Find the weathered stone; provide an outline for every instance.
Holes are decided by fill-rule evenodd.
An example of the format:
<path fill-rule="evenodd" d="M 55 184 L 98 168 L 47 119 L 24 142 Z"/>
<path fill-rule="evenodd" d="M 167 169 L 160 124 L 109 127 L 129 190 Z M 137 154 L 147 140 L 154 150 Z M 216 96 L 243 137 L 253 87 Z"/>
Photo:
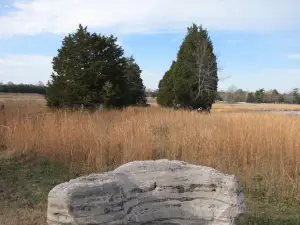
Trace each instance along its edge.
<path fill-rule="evenodd" d="M 234 176 L 221 173 L 214 169 L 208 167 L 192 165 L 181 161 L 158 160 L 156 161 L 135 161 L 121 166 L 114 171 L 100 174 L 93 174 L 75 179 L 57 186 L 50 191 L 48 198 L 48 208 L 47 217 L 49 225 L 75 224 L 80 225 L 157 225 L 161 224 L 168 225 L 224 225 L 235 224 L 236 219 L 244 213 L 244 195 Z"/>

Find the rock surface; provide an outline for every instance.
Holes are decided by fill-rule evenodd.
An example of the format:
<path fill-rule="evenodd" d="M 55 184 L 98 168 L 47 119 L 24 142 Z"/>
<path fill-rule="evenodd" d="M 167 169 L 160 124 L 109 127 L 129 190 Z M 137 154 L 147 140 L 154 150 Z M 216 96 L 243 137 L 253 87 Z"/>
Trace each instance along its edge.
<path fill-rule="evenodd" d="M 244 195 L 234 176 L 221 173 L 214 169 L 203 166 L 198 166 L 179 161 L 158 160 L 154 161 L 137 161 L 125 164 L 113 171 L 99 174 L 93 174 L 75 179 L 58 185 L 51 190 L 48 197 L 48 203 L 47 220 L 49 225 L 60 225 L 64 224 L 85 225 L 161 225 L 233 225 L 244 212 Z"/>

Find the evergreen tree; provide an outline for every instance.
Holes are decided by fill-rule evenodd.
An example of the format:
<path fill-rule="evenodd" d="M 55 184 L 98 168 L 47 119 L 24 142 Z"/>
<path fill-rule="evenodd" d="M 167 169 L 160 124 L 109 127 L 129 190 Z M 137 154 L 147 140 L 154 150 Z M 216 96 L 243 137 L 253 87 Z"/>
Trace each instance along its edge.
<path fill-rule="evenodd" d="M 298 88 L 294 88 L 296 89 L 293 89 L 293 103 L 296 104 L 300 104 L 300 93 Z"/>
<path fill-rule="evenodd" d="M 126 59 L 125 73 L 125 76 L 127 80 L 127 83 L 129 90 L 127 97 L 128 99 L 128 103 L 131 105 L 140 104 L 144 105 L 147 101 L 146 99 L 145 86 L 143 85 L 143 81 L 141 77 L 141 73 L 142 71 L 138 65 L 135 62 L 134 58 L 132 56 Z"/>
<path fill-rule="evenodd" d="M 278 102 L 280 103 L 284 103 L 285 101 L 284 96 L 283 95 L 279 95 Z"/>
<path fill-rule="evenodd" d="M 128 100 L 131 88 L 128 84 L 128 80 L 125 75 L 128 71 L 128 62 L 123 55 L 125 51 L 116 43 L 118 39 L 113 36 L 106 36 L 94 33 L 89 33 L 86 27 L 80 25 L 76 32 L 67 36 L 63 39 L 62 46 L 58 51 L 58 55 L 53 58 L 53 72 L 51 76 L 51 80 L 48 84 L 46 91 L 46 98 L 48 106 L 53 107 L 72 107 L 76 104 L 91 105 L 97 105 L 104 104 L 111 107 L 122 107 L 134 102 Z"/>
<path fill-rule="evenodd" d="M 157 95 L 157 103 L 162 106 L 167 107 L 171 107 L 175 98 L 174 91 L 173 76 L 174 70 L 176 63 L 174 60 L 170 68 L 165 74 L 159 83 L 159 87 Z"/>
<path fill-rule="evenodd" d="M 224 101 L 224 100 L 221 95 L 220 92 L 217 92 L 217 94 L 215 100 L 218 101 Z"/>
<path fill-rule="evenodd" d="M 251 93 L 248 93 L 246 102 L 249 103 L 254 103 L 255 101 L 255 95 L 254 97 L 253 93 L 249 92 Z"/>
<path fill-rule="evenodd" d="M 258 90 L 255 92 L 255 102 L 259 103 L 263 103 L 263 102 L 265 95 L 265 91 L 263 88 Z"/>
<path fill-rule="evenodd" d="M 28 84 L 15 84 L 11 82 L 6 83 L 8 84 L 0 83 L 0 92 L 5 93 L 35 93 L 44 95 L 45 93 L 45 88 L 44 84 L 40 83 L 38 85 Z"/>
<path fill-rule="evenodd" d="M 190 107 L 194 108 L 203 107 L 211 107 L 217 95 L 218 80 L 218 74 L 217 59 L 213 51 L 213 45 L 206 29 L 204 29 L 200 26 L 194 24 L 187 29 L 187 34 L 178 52 L 176 62 L 173 62 L 172 67 L 169 71 L 167 71 L 160 83 L 158 99 L 161 105 L 169 106 L 172 98 L 173 104 L 179 104 L 184 107 Z"/>

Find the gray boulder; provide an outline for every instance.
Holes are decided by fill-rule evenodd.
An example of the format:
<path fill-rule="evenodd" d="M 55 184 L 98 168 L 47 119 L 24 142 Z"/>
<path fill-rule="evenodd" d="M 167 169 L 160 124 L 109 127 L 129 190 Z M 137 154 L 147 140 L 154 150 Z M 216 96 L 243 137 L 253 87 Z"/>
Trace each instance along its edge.
<path fill-rule="evenodd" d="M 244 213 L 244 196 L 241 188 L 238 184 L 235 176 L 224 174 L 208 167 L 193 165 L 180 161 L 159 160 L 155 161 L 137 161 L 125 164 L 111 172 L 90 175 L 82 177 L 60 184 L 52 189 L 48 196 L 48 202 L 47 221 L 49 225 L 60 225 L 64 224 L 85 225 L 161 225 L 233 225 Z"/>

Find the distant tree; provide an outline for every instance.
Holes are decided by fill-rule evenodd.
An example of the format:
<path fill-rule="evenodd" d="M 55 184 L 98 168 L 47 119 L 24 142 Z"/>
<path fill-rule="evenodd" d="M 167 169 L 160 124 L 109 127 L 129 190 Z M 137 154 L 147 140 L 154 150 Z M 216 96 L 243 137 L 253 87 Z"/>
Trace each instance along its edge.
<path fill-rule="evenodd" d="M 187 34 L 178 52 L 176 61 L 173 61 L 170 69 L 165 74 L 159 84 L 159 88 L 157 100 L 159 104 L 166 106 L 170 106 L 179 104 L 184 107 L 190 107 L 195 108 L 207 106 L 211 106 L 215 100 L 217 95 L 218 80 L 218 74 L 217 59 L 213 51 L 213 44 L 208 35 L 208 31 L 201 26 L 194 24 L 187 29 Z"/>
<path fill-rule="evenodd" d="M 217 92 L 216 99 L 214 100 L 219 101 L 224 101 L 223 97 L 222 97 L 220 92 Z"/>
<path fill-rule="evenodd" d="M 278 93 L 277 89 L 273 89 L 273 94 L 275 95 L 279 95 L 279 91 Z"/>
<path fill-rule="evenodd" d="M 45 84 L 41 81 L 39 81 L 37 85 L 38 86 L 46 87 L 45 86 Z"/>
<path fill-rule="evenodd" d="M 256 99 L 253 93 L 249 92 L 251 93 L 248 93 L 246 102 L 251 103 L 255 103 Z"/>
<path fill-rule="evenodd" d="M 274 103 L 278 102 L 279 97 L 279 93 L 276 89 L 273 89 L 269 90 L 269 91 L 265 93 L 263 101 L 265 103 Z"/>
<path fill-rule="evenodd" d="M 235 94 L 237 90 L 237 87 L 234 85 L 232 85 L 228 87 L 226 99 L 227 102 L 232 103 L 236 102 L 236 98 Z"/>
<path fill-rule="evenodd" d="M 248 94 L 247 92 L 241 89 L 238 89 L 235 85 L 231 85 L 228 89 L 227 93 L 226 94 L 226 98 L 225 98 L 227 102 L 233 103 L 240 102 L 246 102 L 247 98 L 247 94 Z"/>
<path fill-rule="evenodd" d="M 218 91 L 218 96 L 219 94 L 220 98 L 224 99 L 221 101 L 227 101 L 227 94 L 229 94 L 225 91 Z M 219 96 L 215 97 L 218 98 L 218 97 Z"/>
<path fill-rule="evenodd" d="M 45 93 L 45 86 L 43 85 L 24 84 L 15 84 L 12 82 L 8 82 L 7 84 L 1 83 L 0 86 L 0 92 L 5 93 L 33 93 L 40 94 L 44 95 Z"/>
<path fill-rule="evenodd" d="M 50 107 L 62 108 L 60 107 L 73 107 L 74 104 L 93 105 L 99 105 L 103 104 L 109 107 L 121 107 L 126 106 L 137 101 L 139 94 L 143 95 L 142 90 L 140 76 L 140 70 L 132 58 L 127 59 L 123 56 L 124 50 L 117 43 L 117 39 L 113 35 L 109 36 L 88 32 L 86 27 L 80 25 L 76 32 L 68 35 L 62 40 L 62 46 L 58 51 L 58 55 L 53 58 L 53 72 L 47 86 L 46 95 L 47 105 Z"/>
<path fill-rule="evenodd" d="M 150 97 L 152 92 L 152 91 L 150 88 L 146 88 L 145 92 L 146 96 L 146 97 Z"/>
<path fill-rule="evenodd" d="M 255 99 L 257 103 L 263 103 L 263 102 L 265 95 L 265 90 L 264 89 L 260 89 L 256 91 L 254 95 L 255 95 Z"/>
<path fill-rule="evenodd" d="M 242 89 L 238 89 L 235 94 L 236 94 L 236 101 L 239 102 L 246 102 L 248 93 Z"/>
<path fill-rule="evenodd" d="M 300 104 L 300 95 L 299 90 L 300 89 L 297 88 L 293 89 L 293 103 L 296 104 Z"/>
<path fill-rule="evenodd" d="M 285 101 L 285 100 L 283 95 L 279 95 L 278 100 L 279 103 L 284 103 Z"/>
<path fill-rule="evenodd" d="M 156 90 L 152 91 L 150 96 L 154 98 L 155 97 L 157 97 L 158 91 L 159 90 Z"/>
<path fill-rule="evenodd" d="M 282 95 L 284 99 L 284 103 L 289 104 L 293 104 L 294 100 L 293 92 L 288 92 L 290 93 L 285 93 Z"/>

